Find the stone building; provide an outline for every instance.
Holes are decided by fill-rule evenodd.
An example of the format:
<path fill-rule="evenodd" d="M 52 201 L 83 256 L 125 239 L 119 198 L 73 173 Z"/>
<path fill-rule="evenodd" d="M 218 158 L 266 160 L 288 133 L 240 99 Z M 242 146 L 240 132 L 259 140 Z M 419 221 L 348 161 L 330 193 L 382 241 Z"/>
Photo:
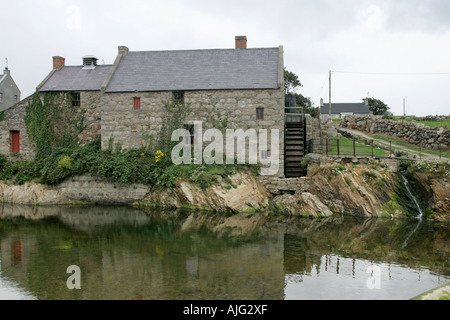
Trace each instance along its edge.
<path fill-rule="evenodd" d="M 180 50 L 176 51 L 130 51 L 127 47 L 121 46 L 116 59 L 113 65 L 98 65 L 95 56 L 83 56 L 83 66 L 66 66 L 64 57 L 53 56 L 53 69 L 37 88 L 37 92 L 70 92 L 72 99 L 72 106 L 84 111 L 87 128 L 80 136 L 85 142 L 100 136 L 103 149 L 108 148 L 111 142 L 127 149 L 140 147 L 146 143 L 146 137 L 152 136 L 155 141 L 159 138 L 162 126 L 168 121 L 165 106 L 171 102 L 189 106 L 190 112 L 183 126 L 191 135 L 191 142 L 195 144 L 203 143 L 202 134 L 209 129 L 217 129 L 224 133 L 231 129 L 242 129 L 245 133 L 249 128 L 259 132 L 278 130 L 279 136 L 277 142 L 279 168 L 276 175 L 284 176 L 284 144 L 285 110 L 283 47 L 263 48 L 247 48 L 247 37 L 237 36 L 235 49 Z M 267 159 L 272 154 L 270 137 L 268 133 L 267 149 L 258 149 L 258 160 Z M 247 152 L 253 144 L 246 141 Z"/>
<path fill-rule="evenodd" d="M 10 70 L 6 67 L 3 72 L 3 75 L 0 75 L 0 111 L 4 111 L 20 101 L 20 97 L 21 93 L 18 87 L 12 78 Z"/>
<path fill-rule="evenodd" d="M 331 118 L 333 119 L 339 118 L 343 118 L 346 116 L 353 116 L 351 115 L 360 116 L 368 116 L 374 113 L 370 111 L 370 107 L 367 99 L 363 99 L 365 100 L 361 103 L 331 103 Z M 320 117 L 323 121 L 329 118 L 330 108 L 329 102 L 324 104 L 323 99 L 321 99 L 320 104 Z"/>
<path fill-rule="evenodd" d="M 25 121 L 24 119 L 27 105 L 31 100 L 33 96 L 30 96 L 17 103 L 4 111 L 4 115 L 3 120 L 0 121 L 0 154 L 9 156 L 13 155 L 20 154 L 26 158 L 30 159 L 33 157 L 34 153 L 30 145 L 26 129 Z"/>

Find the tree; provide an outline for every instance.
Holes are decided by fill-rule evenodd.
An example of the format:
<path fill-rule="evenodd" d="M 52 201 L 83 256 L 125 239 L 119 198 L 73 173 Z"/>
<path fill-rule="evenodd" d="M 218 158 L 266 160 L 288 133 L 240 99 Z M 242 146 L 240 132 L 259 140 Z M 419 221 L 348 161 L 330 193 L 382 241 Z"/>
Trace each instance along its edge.
<path fill-rule="evenodd" d="M 390 108 L 382 101 L 374 98 L 368 98 L 369 110 L 373 112 L 374 115 L 387 115 Z"/>
<path fill-rule="evenodd" d="M 305 107 L 305 112 L 314 116 L 315 111 L 314 104 L 310 98 L 298 93 L 293 92 L 298 88 L 303 86 L 300 81 L 298 75 L 290 71 L 289 72 L 286 68 L 284 69 L 285 85 L 286 96 L 294 96 L 296 101 L 296 105 L 300 107 Z"/>
<path fill-rule="evenodd" d="M 298 77 L 295 73 L 288 71 L 285 67 L 284 70 L 285 86 L 285 90 L 286 94 L 288 94 L 292 92 L 290 91 L 295 91 L 298 87 L 302 87 L 302 85 Z"/>

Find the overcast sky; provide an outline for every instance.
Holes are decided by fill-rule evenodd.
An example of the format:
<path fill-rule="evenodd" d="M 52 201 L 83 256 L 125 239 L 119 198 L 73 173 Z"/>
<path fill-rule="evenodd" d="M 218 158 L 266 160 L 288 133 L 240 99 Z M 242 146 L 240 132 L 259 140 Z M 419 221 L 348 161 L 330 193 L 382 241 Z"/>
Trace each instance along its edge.
<path fill-rule="evenodd" d="M 0 0 L 0 28 L 2 36 L 0 47 L 0 67 L 4 70 L 6 57 L 13 77 L 22 92 L 22 98 L 29 96 L 52 69 L 52 56 L 59 55 L 66 58 L 66 65 L 81 65 L 83 55 L 92 54 L 98 57 L 100 63 L 112 64 L 117 54 L 117 46 L 125 45 L 132 51 L 229 48 L 234 48 L 234 36 L 247 35 L 249 48 L 284 46 L 286 68 L 298 75 L 304 86 L 297 91 L 312 99 L 317 107 L 322 97 L 328 103 L 328 72 L 332 69 L 332 102 L 360 102 L 366 95 L 385 101 L 396 115 L 403 115 L 403 99 L 407 98 L 407 113 L 417 115 L 450 114 L 450 0 L 284 0 L 271 1 L 251 0 L 226 1 L 204 0 L 36 0 Z"/>

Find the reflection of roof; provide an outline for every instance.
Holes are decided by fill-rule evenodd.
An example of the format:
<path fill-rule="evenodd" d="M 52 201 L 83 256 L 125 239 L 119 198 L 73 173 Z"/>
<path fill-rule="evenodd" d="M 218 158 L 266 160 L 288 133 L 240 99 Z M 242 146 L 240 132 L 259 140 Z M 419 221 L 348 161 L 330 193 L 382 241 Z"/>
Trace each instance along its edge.
<path fill-rule="evenodd" d="M 263 48 L 261 49 L 224 49 L 202 50 L 160 51 L 129 52 L 121 61 L 105 92 L 120 92 L 182 90 L 234 89 L 266 89 L 278 87 L 278 78 L 279 48 Z"/>
<path fill-rule="evenodd" d="M 368 114 L 371 112 L 368 105 L 364 103 L 332 103 L 331 106 L 331 113 L 334 114 L 349 113 Z M 329 114 L 329 105 L 328 103 L 324 103 L 324 104 L 321 108 L 321 114 Z"/>
<path fill-rule="evenodd" d="M 50 77 L 39 89 L 39 91 L 95 91 L 100 90 L 102 85 L 110 70 L 111 65 L 101 65 L 89 70 L 83 69 L 83 66 L 67 66 L 55 71 Z"/>

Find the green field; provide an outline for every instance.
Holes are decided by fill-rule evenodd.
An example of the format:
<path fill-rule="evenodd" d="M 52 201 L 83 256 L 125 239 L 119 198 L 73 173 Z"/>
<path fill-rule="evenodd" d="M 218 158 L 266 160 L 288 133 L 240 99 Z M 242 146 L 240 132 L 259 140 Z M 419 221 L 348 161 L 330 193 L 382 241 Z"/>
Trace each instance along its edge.
<path fill-rule="evenodd" d="M 370 135 L 375 139 L 382 140 L 387 142 L 391 142 L 396 145 L 406 147 L 409 149 L 416 151 L 418 153 L 425 153 L 435 155 L 437 156 L 441 155 L 443 157 L 450 158 L 450 150 L 437 151 L 433 150 L 424 149 L 419 147 L 418 146 L 407 143 L 400 139 L 392 137 L 388 137 L 379 135 Z"/>
<path fill-rule="evenodd" d="M 328 147 L 328 155 L 337 155 L 352 156 L 356 153 L 356 156 L 388 156 L 388 152 L 382 149 L 375 147 L 370 146 L 372 145 L 366 145 L 360 142 L 356 141 L 355 144 L 355 150 L 353 147 L 353 140 L 345 138 L 333 138 L 329 140 Z M 339 153 L 338 150 L 338 142 L 339 144 Z"/>
<path fill-rule="evenodd" d="M 432 127 L 433 128 L 437 127 L 450 128 L 450 118 L 448 117 L 447 116 L 445 121 L 424 121 L 418 120 L 418 118 L 414 116 L 396 116 L 392 119 L 396 120 L 400 120 L 417 123 L 423 124 L 426 126 Z"/>
<path fill-rule="evenodd" d="M 412 122 L 424 124 L 426 126 L 433 127 L 431 128 L 437 127 L 450 128 L 450 121 L 414 121 Z"/>

